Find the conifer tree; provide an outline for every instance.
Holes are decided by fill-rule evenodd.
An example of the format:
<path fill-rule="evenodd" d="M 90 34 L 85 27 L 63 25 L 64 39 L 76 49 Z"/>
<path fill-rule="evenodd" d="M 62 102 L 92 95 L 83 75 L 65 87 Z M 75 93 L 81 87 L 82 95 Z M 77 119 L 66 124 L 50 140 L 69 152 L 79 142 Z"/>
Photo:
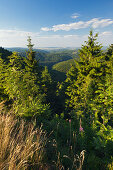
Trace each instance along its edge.
<path fill-rule="evenodd" d="M 5 99 L 3 98 L 5 97 L 4 94 L 3 82 L 4 80 L 5 69 L 6 65 L 4 63 L 3 59 L 1 57 L 0 55 L 0 102 Z"/>
<path fill-rule="evenodd" d="M 111 44 L 108 49 L 106 54 L 108 57 L 112 55 L 113 53 L 113 44 Z"/>
<path fill-rule="evenodd" d="M 74 62 L 76 62 L 76 66 L 71 68 L 67 75 L 67 77 L 66 81 L 69 84 L 67 88 L 66 93 L 69 97 L 69 99 L 67 99 L 67 105 L 72 108 L 76 110 L 78 114 L 81 114 L 82 116 L 89 117 L 94 120 L 94 118 L 104 125 L 106 125 L 109 121 L 113 122 L 111 120 L 113 116 L 113 84 L 113 60 L 112 47 L 111 45 L 106 54 L 103 54 L 102 49 L 101 51 L 102 46 L 97 43 L 96 40 L 98 35 L 93 36 L 92 30 L 91 32 L 90 30 L 90 34 L 86 43 L 80 50 L 80 54 L 79 55 L 80 59 Z"/>
<path fill-rule="evenodd" d="M 46 102 L 45 95 L 42 89 L 42 85 L 41 80 L 42 82 L 41 75 L 42 71 L 39 66 L 37 61 L 33 58 L 31 59 L 33 60 L 29 60 L 29 58 L 20 57 L 17 53 L 13 53 L 10 57 L 9 55 L 9 62 L 7 66 L 5 68 L 5 72 L 4 77 L 2 83 L 5 94 L 6 95 L 8 96 L 8 100 L 12 101 L 12 107 L 15 114 L 22 116 L 31 117 L 35 116 L 38 117 L 42 115 L 47 118 L 49 116 L 50 112 L 49 106 Z M 30 53 L 31 55 L 32 49 L 29 45 L 28 57 Z M 3 63 L 1 59 L 1 61 L 1 66 Z M 1 72 L 1 68 L 0 66 L 0 70 Z"/>
<path fill-rule="evenodd" d="M 90 33 L 88 37 L 88 41 L 84 43 L 86 43 L 86 45 L 83 45 L 79 52 L 79 61 L 75 60 L 76 66 L 72 68 L 71 69 L 67 75 L 67 80 L 66 80 L 69 84 L 69 86 L 67 88 L 66 94 L 70 97 L 66 102 L 68 106 L 78 110 L 78 113 L 83 115 L 89 113 L 87 112 L 91 112 L 92 105 L 94 97 L 98 94 L 94 93 L 96 92 L 98 81 L 100 78 L 102 74 L 101 68 L 102 66 L 102 58 L 103 58 L 101 50 L 102 46 L 100 45 L 96 42 L 98 34 L 97 36 L 97 34 L 94 36 L 92 31 L 90 31 Z"/>
<path fill-rule="evenodd" d="M 29 35 L 27 40 L 28 42 L 28 46 L 27 44 L 28 48 L 27 57 L 32 63 L 35 57 L 35 51 L 34 53 L 33 48 L 34 44 L 31 43 L 31 39 Z"/>
<path fill-rule="evenodd" d="M 102 122 L 105 126 L 113 117 L 113 55 L 112 50 L 113 52 L 112 46 L 112 44 L 108 49 L 107 53 L 104 55 L 104 59 L 102 63 L 103 67 L 101 70 L 102 70 L 102 74 L 98 84 L 98 88 L 96 92 L 98 94 L 95 98 L 94 103 L 94 105 L 96 109 L 97 114 L 99 114 L 101 116 Z"/>

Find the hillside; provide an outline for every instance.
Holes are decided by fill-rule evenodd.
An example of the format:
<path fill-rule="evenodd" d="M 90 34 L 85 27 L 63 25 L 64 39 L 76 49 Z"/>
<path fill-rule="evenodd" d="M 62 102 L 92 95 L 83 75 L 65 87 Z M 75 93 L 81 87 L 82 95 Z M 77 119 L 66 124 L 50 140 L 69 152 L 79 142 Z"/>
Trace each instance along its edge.
<path fill-rule="evenodd" d="M 39 63 L 44 66 L 46 66 L 50 69 L 51 69 L 53 65 L 60 62 L 69 60 L 77 57 L 78 55 L 78 49 L 76 50 L 65 49 L 64 51 L 64 49 L 60 50 L 62 49 L 54 50 L 49 50 L 49 51 L 38 49 L 34 49 L 35 53 L 36 51 L 36 55 L 35 55 L 37 60 L 39 60 Z M 13 52 L 14 52 L 14 51 L 19 53 L 20 56 L 24 56 L 25 58 L 26 54 L 27 48 L 6 48 L 9 50 Z"/>
<path fill-rule="evenodd" d="M 74 59 L 70 59 L 70 60 L 60 62 L 54 65 L 53 65 L 52 69 L 60 72 L 67 73 L 73 64 L 75 64 L 74 61 Z"/>
<path fill-rule="evenodd" d="M 66 74 L 69 70 L 74 63 L 75 65 L 74 60 L 75 59 L 71 59 L 69 60 L 60 62 L 52 66 L 51 74 L 53 79 L 57 81 L 60 81 L 61 82 L 65 80 L 66 78 Z"/>

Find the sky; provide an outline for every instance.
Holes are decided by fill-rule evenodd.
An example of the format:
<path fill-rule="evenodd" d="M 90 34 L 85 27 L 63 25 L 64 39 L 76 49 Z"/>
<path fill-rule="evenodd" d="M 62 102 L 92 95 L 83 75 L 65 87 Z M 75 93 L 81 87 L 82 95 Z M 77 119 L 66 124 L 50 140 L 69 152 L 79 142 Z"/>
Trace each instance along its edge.
<path fill-rule="evenodd" d="M 80 47 L 87 39 L 90 30 L 92 29 L 94 33 L 98 33 L 98 37 L 97 41 L 103 45 L 103 46 L 107 46 L 113 43 L 113 0 L 72 0 L 0 0 L 0 46 L 5 47 L 27 47 L 27 37 L 30 35 L 35 48 L 52 47 Z"/>

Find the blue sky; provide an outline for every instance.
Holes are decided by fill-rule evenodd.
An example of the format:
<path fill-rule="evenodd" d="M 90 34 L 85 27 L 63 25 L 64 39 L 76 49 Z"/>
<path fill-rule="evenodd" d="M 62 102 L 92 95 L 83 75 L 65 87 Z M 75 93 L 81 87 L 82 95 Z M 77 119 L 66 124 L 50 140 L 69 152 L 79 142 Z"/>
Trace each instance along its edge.
<path fill-rule="evenodd" d="M 104 45 L 104 46 L 109 45 L 113 42 L 113 0 L 97 0 L 93 1 L 89 0 L 0 0 L 0 46 L 7 47 L 26 47 L 27 41 L 27 36 L 30 35 L 34 44 L 36 48 L 41 47 L 78 47 L 82 45 L 87 38 L 89 33 L 90 29 L 93 29 L 94 33 L 99 33 L 98 41 Z"/>

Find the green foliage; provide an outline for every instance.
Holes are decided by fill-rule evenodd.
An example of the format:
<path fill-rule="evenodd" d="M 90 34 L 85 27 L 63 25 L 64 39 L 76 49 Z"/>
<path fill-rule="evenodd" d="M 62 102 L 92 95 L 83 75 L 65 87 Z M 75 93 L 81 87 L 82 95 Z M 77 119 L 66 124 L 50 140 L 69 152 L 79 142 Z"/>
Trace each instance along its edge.
<path fill-rule="evenodd" d="M 88 169 L 92 169 L 94 163 L 95 165 L 94 169 L 99 169 L 103 166 L 104 169 L 111 158 L 113 151 L 113 128 L 112 130 L 113 124 L 112 120 L 113 116 L 113 85 L 112 87 L 113 81 L 113 64 L 112 45 L 108 50 L 108 52 L 104 54 L 101 49 L 103 47 L 96 42 L 97 34 L 94 37 L 92 31 L 90 31 L 90 34 L 86 43 L 81 49 L 79 54 L 80 60 L 75 60 L 76 64 L 74 67 L 73 65 L 67 74 L 66 84 L 68 82 L 66 93 L 69 98 L 68 98 L 66 102 L 68 107 L 75 110 L 75 112 L 78 117 L 82 117 L 84 123 L 84 127 L 85 135 L 81 140 L 84 147 L 89 154 L 87 156 L 87 164 L 89 165 L 84 168 Z M 111 149 L 111 153 L 109 150 L 109 145 Z M 105 161 L 102 161 L 102 156 Z"/>
<path fill-rule="evenodd" d="M 4 61 L 8 61 L 8 56 L 9 56 L 13 53 L 1 47 L 0 48 L 0 53 L 1 57 Z"/>
<path fill-rule="evenodd" d="M 27 59 L 25 58 L 20 57 L 17 53 L 13 53 L 9 58 L 9 62 L 7 66 L 1 59 L 1 68 L 0 66 L 1 71 L 3 70 L 5 70 L 1 76 L 2 82 L 2 87 L 4 91 L 4 94 L 8 96 L 9 100 L 12 101 L 13 105 L 12 106 L 15 113 L 16 114 L 22 116 L 31 117 L 35 116 L 36 117 L 42 116 L 48 119 L 48 118 L 50 115 L 49 105 L 46 102 L 45 95 L 42 89 L 43 77 L 41 77 L 42 71 L 41 67 L 39 67 L 38 62 L 34 59 L 34 55 L 32 49 L 31 40 L 30 38 L 29 45 L 29 50 L 27 54 Z M 32 60 L 28 57 L 31 56 L 32 56 Z M 32 55 L 33 53 L 33 57 Z"/>
<path fill-rule="evenodd" d="M 70 83 L 69 84 L 66 94 L 71 97 L 69 98 L 71 99 L 67 100 L 67 104 L 72 107 L 79 110 L 80 115 L 81 114 L 87 110 L 91 108 L 90 107 L 95 96 L 95 92 L 97 88 L 97 84 L 102 74 L 102 70 L 101 72 L 102 66 L 102 58 L 103 58 L 101 50 L 101 45 L 97 45 L 99 44 L 96 42 L 97 35 L 93 36 L 92 30 L 91 32 L 90 30 L 90 34 L 86 43 L 86 45 L 82 46 L 79 56 L 80 56 L 80 60 L 75 60 L 76 64 L 76 67 L 72 67 L 68 74 L 67 73 L 67 78 L 66 82 Z"/>
<path fill-rule="evenodd" d="M 15 54 L 12 55 L 10 61 L 12 63 L 7 70 L 5 77 L 5 82 L 4 86 L 6 94 L 9 95 L 9 99 L 12 99 L 13 101 L 13 107 L 15 111 L 15 113 L 20 115 L 23 116 L 31 116 L 43 114 L 43 112 L 46 112 L 49 107 L 49 106 L 42 104 L 42 102 L 44 99 L 44 94 L 41 94 L 40 87 L 40 83 L 38 77 L 37 79 L 37 74 L 36 74 L 25 69 L 21 69 L 22 66 L 19 61 L 20 66 L 16 63 L 19 59 L 17 55 Z M 10 76 L 10 80 L 9 78 Z"/>
<path fill-rule="evenodd" d="M 57 63 L 58 64 L 53 65 L 52 69 L 54 70 L 58 70 L 56 71 L 67 73 L 71 67 L 74 63 L 74 60 L 72 59 L 65 61 Z"/>
<path fill-rule="evenodd" d="M 69 60 L 60 62 L 54 65 L 53 65 L 51 73 L 54 75 L 53 78 L 54 79 L 57 81 L 60 81 L 61 82 L 65 80 L 66 78 L 66 74 L 69 70 L 71 67 L 73 63 L 74 65 L 74 60 L 72 59 Z"/>
<path fill-rule="evenodd" d="M 18 53 L 14 53 L 5 59 L 0 56 L 0 108 L 2 115 L 4 104 L 17 115 L 23 117 L 29 117 L 33 122 L 36 127 L 41 124 L 43 124 L 43 128 L 47 131 L 49 137 L 46 149 L 46 161 L 49 162 L 49 168 L 63 169 L 81 169 L 81 168 L 90 170 L 97 169 L 95 170 L 111 168 L 113 167 L 113 94 L 113 46 L 111 45 L 105 53 L 100 49 L 103 47 L 96 42 L 98 34 L 94 35 L 91 30 L 86 44 L 79 50 L 79 57 L 74 60 L 72 58 L 74 54 L 78 55 L 75 51 L 54 52 L 54 57 L 53 52 L 49 53 L 46 53 L 47 58 L 44 57 L 45 53 L 43 53 L 41 61 L 56 62 L 66 59 L 67 61 L 59 63 L 52 68 L 60 72 L 60 76 L 62 77 L 61 73 L 65 74 L 67 69 L 69 69 L 66 80 L 61 82 L 55 82 L 55 73 L 48 71 L 47 67 L 44 68 L 39 65 L 39 61 L 36 60 L 35 55 L 36 54 L 33 50 L 33 45 L 29 36 L 28 39 L 28 50 L 25 57 L 20 56 Z M 72 64 L 70 70 L 69 68 L 70 62 Z M 71 60 L 67 59 L 71 56 Z M 64 106 L 66 101 L 66 107 Z M 85 154 L 85 160 L 84 157 L 84 152 Z"/>
<path fill-rule="evenodd" d="M 5 71 L 7 67 L 7 65 L 9 61 L 8 56 L 9 56 L 13 53 L 1 47 L 0 48 L 0 101 L 5 100 L 7 97 L 8 96 L 4 94 L 3 82 L 4 78 Z"/>
<path fill-rule="evenodd" d="M 0 55 L 0 102 L 4 100 L 5 97 L 4 92 L 3 84 L 4 76 L 5 68 L 3 59 L 2 59 Z"/>
<path fill-rule="evenodd" d="M 29 35 L 27 40 L 28 42 L 28 46 L 27 44 L 28 48 L 27 57 L 32 63 L 35 57 L 35 52 L 33 50 L 33 46 L 35 46 L 31 43 L 31 39 Z"/>
<path fill-rule="evenodd" d="M 42 82 L 48 84 L 50 84 L 52 81 L 51 77 L 48 71 L 47 67 L 46 65 L 43 71 L 42 72 L 42 76 L 41 74 L 42 80 Z"/>
<path fill-rule="evenodd" d="M 55 101 L 56 93 L 55 88 L 56 90 L 56 83 L 55 85 L 54 81 L 52 81 L 50 74 L 48 71 L 47 67 L 45 66 L 44 70 L 43 70 L 41 75 L 42 83 L 42 90 L 45 95 L 46 101 L 46 102 L 50 104 L 51 110 L 52 108 L 52 111 L 55 106 Z"/>
<path fill-rule="evenodd" d="M 106 58 L 109 59 L 108 57 L 112 55 L 113 53 L 113 44 L 111 44 L 108 49 L 106 54 Z"/>
<path fill-rule="evenodd" d="M 79 57 L 78 56 L 78 52 L 77 48 L 76 50 L 60 50 L 52 51 L 54 50 L 48 51 L 46 51 L 38 49 L 34 49 L 33 51 L 35 52 L 35 59 L 38 60 L 39 60 L 39 64 L 43 66 L 47 66 L 50 70 L 51 69 L 53 65 L 60 62 L 69 60 L 75 58 Z M 26 57 L 26 52 L 27 48 L 11 48 L 13 49 L 9 49 L 14 52 L 14 51 L 18 52 L 20 56 L 25 57 Z M 28 37 L 28 44 L 30 43 L 30 45 L 28 45 L 28 46 L 28 50 L 31 44 L 31 48 L 33 48 L 33 44 L 31 43 L 31 39 L 29 43 L 29 41 L 30 37 Z"/>

